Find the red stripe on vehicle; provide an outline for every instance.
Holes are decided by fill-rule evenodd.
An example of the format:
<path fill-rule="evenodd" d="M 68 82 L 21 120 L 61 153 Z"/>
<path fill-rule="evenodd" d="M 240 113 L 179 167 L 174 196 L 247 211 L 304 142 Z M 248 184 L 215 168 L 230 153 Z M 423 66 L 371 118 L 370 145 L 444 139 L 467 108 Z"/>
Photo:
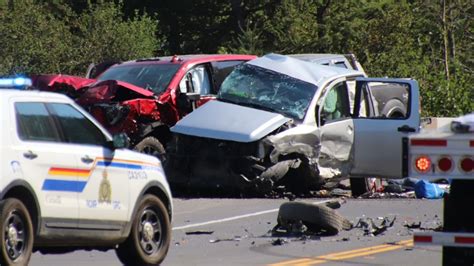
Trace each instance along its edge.
<path fill-rule="evenodd" d="M 474 147 L 474 140 L 471 140 L 470 143 L 470 147 Z"/>
<path fill-rule="evenodd" d="M 414 238 L 414 242 L 418 242 L 431 243 L 432 241 L 432 236 L 419 236 L 415 235 Z"/>
<path fill-rule="evenodd" d="M 412 139 L 411 141 L 411 145 L 414 146 L 447 146 L 447 140 L 437 139 Z"/>
<path fill-rule="evenodd" d="M 454 238 L 455 243 L 471 244 L 474 244 L 474 237 L 466 237 L 458 236 Z"/>
<path fill-rule="evenodd" d="M 86 174 L 90 173 L 90 170 L 88 169 L 79 169 L 65 168 L 55 167 L 51 167 L 49 171 L 51 172 L 56 171 L 64 172 L 81 173 Z"/>

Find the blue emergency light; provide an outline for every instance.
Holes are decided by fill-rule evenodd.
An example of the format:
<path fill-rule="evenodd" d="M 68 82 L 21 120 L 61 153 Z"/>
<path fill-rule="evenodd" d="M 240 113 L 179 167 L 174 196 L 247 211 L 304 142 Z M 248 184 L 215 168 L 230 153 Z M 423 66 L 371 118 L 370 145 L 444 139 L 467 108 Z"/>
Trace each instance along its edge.
<path fill-rule="evenodd" d="M 17 77 L 15 78 L 0 78 L 0 88 L 14 88 L 18 89 L 25 88 L 31 86 L 32 86 L 32 80 L 29 78 L 21 77 Z"/>

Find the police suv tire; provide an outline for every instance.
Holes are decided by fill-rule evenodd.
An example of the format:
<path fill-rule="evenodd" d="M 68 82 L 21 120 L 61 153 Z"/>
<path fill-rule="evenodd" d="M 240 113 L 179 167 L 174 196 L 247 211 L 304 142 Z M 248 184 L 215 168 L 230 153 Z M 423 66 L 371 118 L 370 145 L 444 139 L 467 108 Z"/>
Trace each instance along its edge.
<path fill-rule="evenodd" d="M 143 153 L 157 157 L 160 159 L 163 164 L 166 160 L 166 152 L 162 144 L 157 138 L 150 136 L 149 136 L 140 141 L 139 143 L 135 145 L 134 150 Z"/>
<path fill-rule="evenodd" d="M 171 239 L 171 226 L 167 210 L 159 198 L 153 195 L 148 194 L 141 199 L 137 211 L 132 219 L 132 226 L 130 234 L 124 243 L 120 244 L 116 250 L 117 255 L 120 261 L 126 265 L 159 265 L 164 259 L 168 251 Z"/>
<path fill-rule="evenodd" d="M 309 230 L 314 231 L 324 230 L 328 234 L 333 235 L 338 234 L 342 229 L 347 230 L 352 227 L 351 223 L 346 219 L 340 215 L 333 209 L 323 204 L 318 204 L 303 202 L 285 202 L 280 206 L 277 219 L 280 226 L 285 226 L 289 223 L 300 221 L 307 226 Z"/>
<path fill-rule="evenodd" d="M 32 222 L 28 211 L 24 205 L 19 199 L 9 198 L 4 200 L 0 201 L 0 227 L 1 231 L 0 240 L 0 265 L 28 265 L 32 253 L 34 237 Z"/>

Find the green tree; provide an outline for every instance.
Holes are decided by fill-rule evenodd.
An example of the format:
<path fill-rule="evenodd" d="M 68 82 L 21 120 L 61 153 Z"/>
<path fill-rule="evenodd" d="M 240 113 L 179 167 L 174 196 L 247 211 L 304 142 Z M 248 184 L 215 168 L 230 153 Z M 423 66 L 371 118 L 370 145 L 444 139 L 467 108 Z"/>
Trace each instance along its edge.
<path fill-rule="evenodd" d="M 158 21 L 145 14 L 124 18 L 121 10 L 122 6 L 113 2 L 104 1 L 104 3 L 91 4 L 89 0 L 86 8 L 80 7 L 78 14 L 62 1 L 48 1 L 18 0 L 12 5 L 0 4 L 0 43 L 0 56 L 4 59 L 0 63 L 0 74 L 31 73 L 61 73 L 83 75 L 90 62 L 117 61 L 153 56 L 161 43 L 162 39 L 156 36 Z"/>
<path fill-rule="evenodd" d="M 75 33 L 74 38 L 75 49 L 77 52 L 76 68 L 74 72 L 78 72 L 85 69 L 90 62 L 116 61 L 127 60 L 152 56 L 162 40 L 155 36 L 156 29 L 158 22 L 147 15 L 137 15 L 128 19 L 123 18 L 120 4 L 109 3 L 93 4 L 79 16 L 72 29 Z"/>
<path fill-rule="evenodd" d="M 15 7 L 11 10 L 5 5 L 0 6 L 0 59 L 0 74 L 7 74 L 30 73 L 59 73 L 66 70 L 71 53 L 72 41 L 72 36 L 64 22 L 54 17 L 43 5 L 35 4 L 30 1 L 15 1 Z"/>

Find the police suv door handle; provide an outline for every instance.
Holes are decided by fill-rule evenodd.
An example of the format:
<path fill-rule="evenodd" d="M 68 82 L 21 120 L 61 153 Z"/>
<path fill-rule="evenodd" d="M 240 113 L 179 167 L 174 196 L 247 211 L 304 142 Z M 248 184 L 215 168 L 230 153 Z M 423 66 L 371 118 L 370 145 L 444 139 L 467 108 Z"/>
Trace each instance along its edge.
<path fill-rule="evenodd" d="M 94 160 L 88 156 L 86 154 L 85 156 L 81 158 L 81 161 L 84 163 L 89 164 L 93 162 Z"/>
<path fill-rule="evenodd" d="M 30 150 L 24 153 L 23 154 L 24 157 L 28 159 L 36 159 L 34 158 L 38 157 L 38 155 L 34 153 Z"/>

